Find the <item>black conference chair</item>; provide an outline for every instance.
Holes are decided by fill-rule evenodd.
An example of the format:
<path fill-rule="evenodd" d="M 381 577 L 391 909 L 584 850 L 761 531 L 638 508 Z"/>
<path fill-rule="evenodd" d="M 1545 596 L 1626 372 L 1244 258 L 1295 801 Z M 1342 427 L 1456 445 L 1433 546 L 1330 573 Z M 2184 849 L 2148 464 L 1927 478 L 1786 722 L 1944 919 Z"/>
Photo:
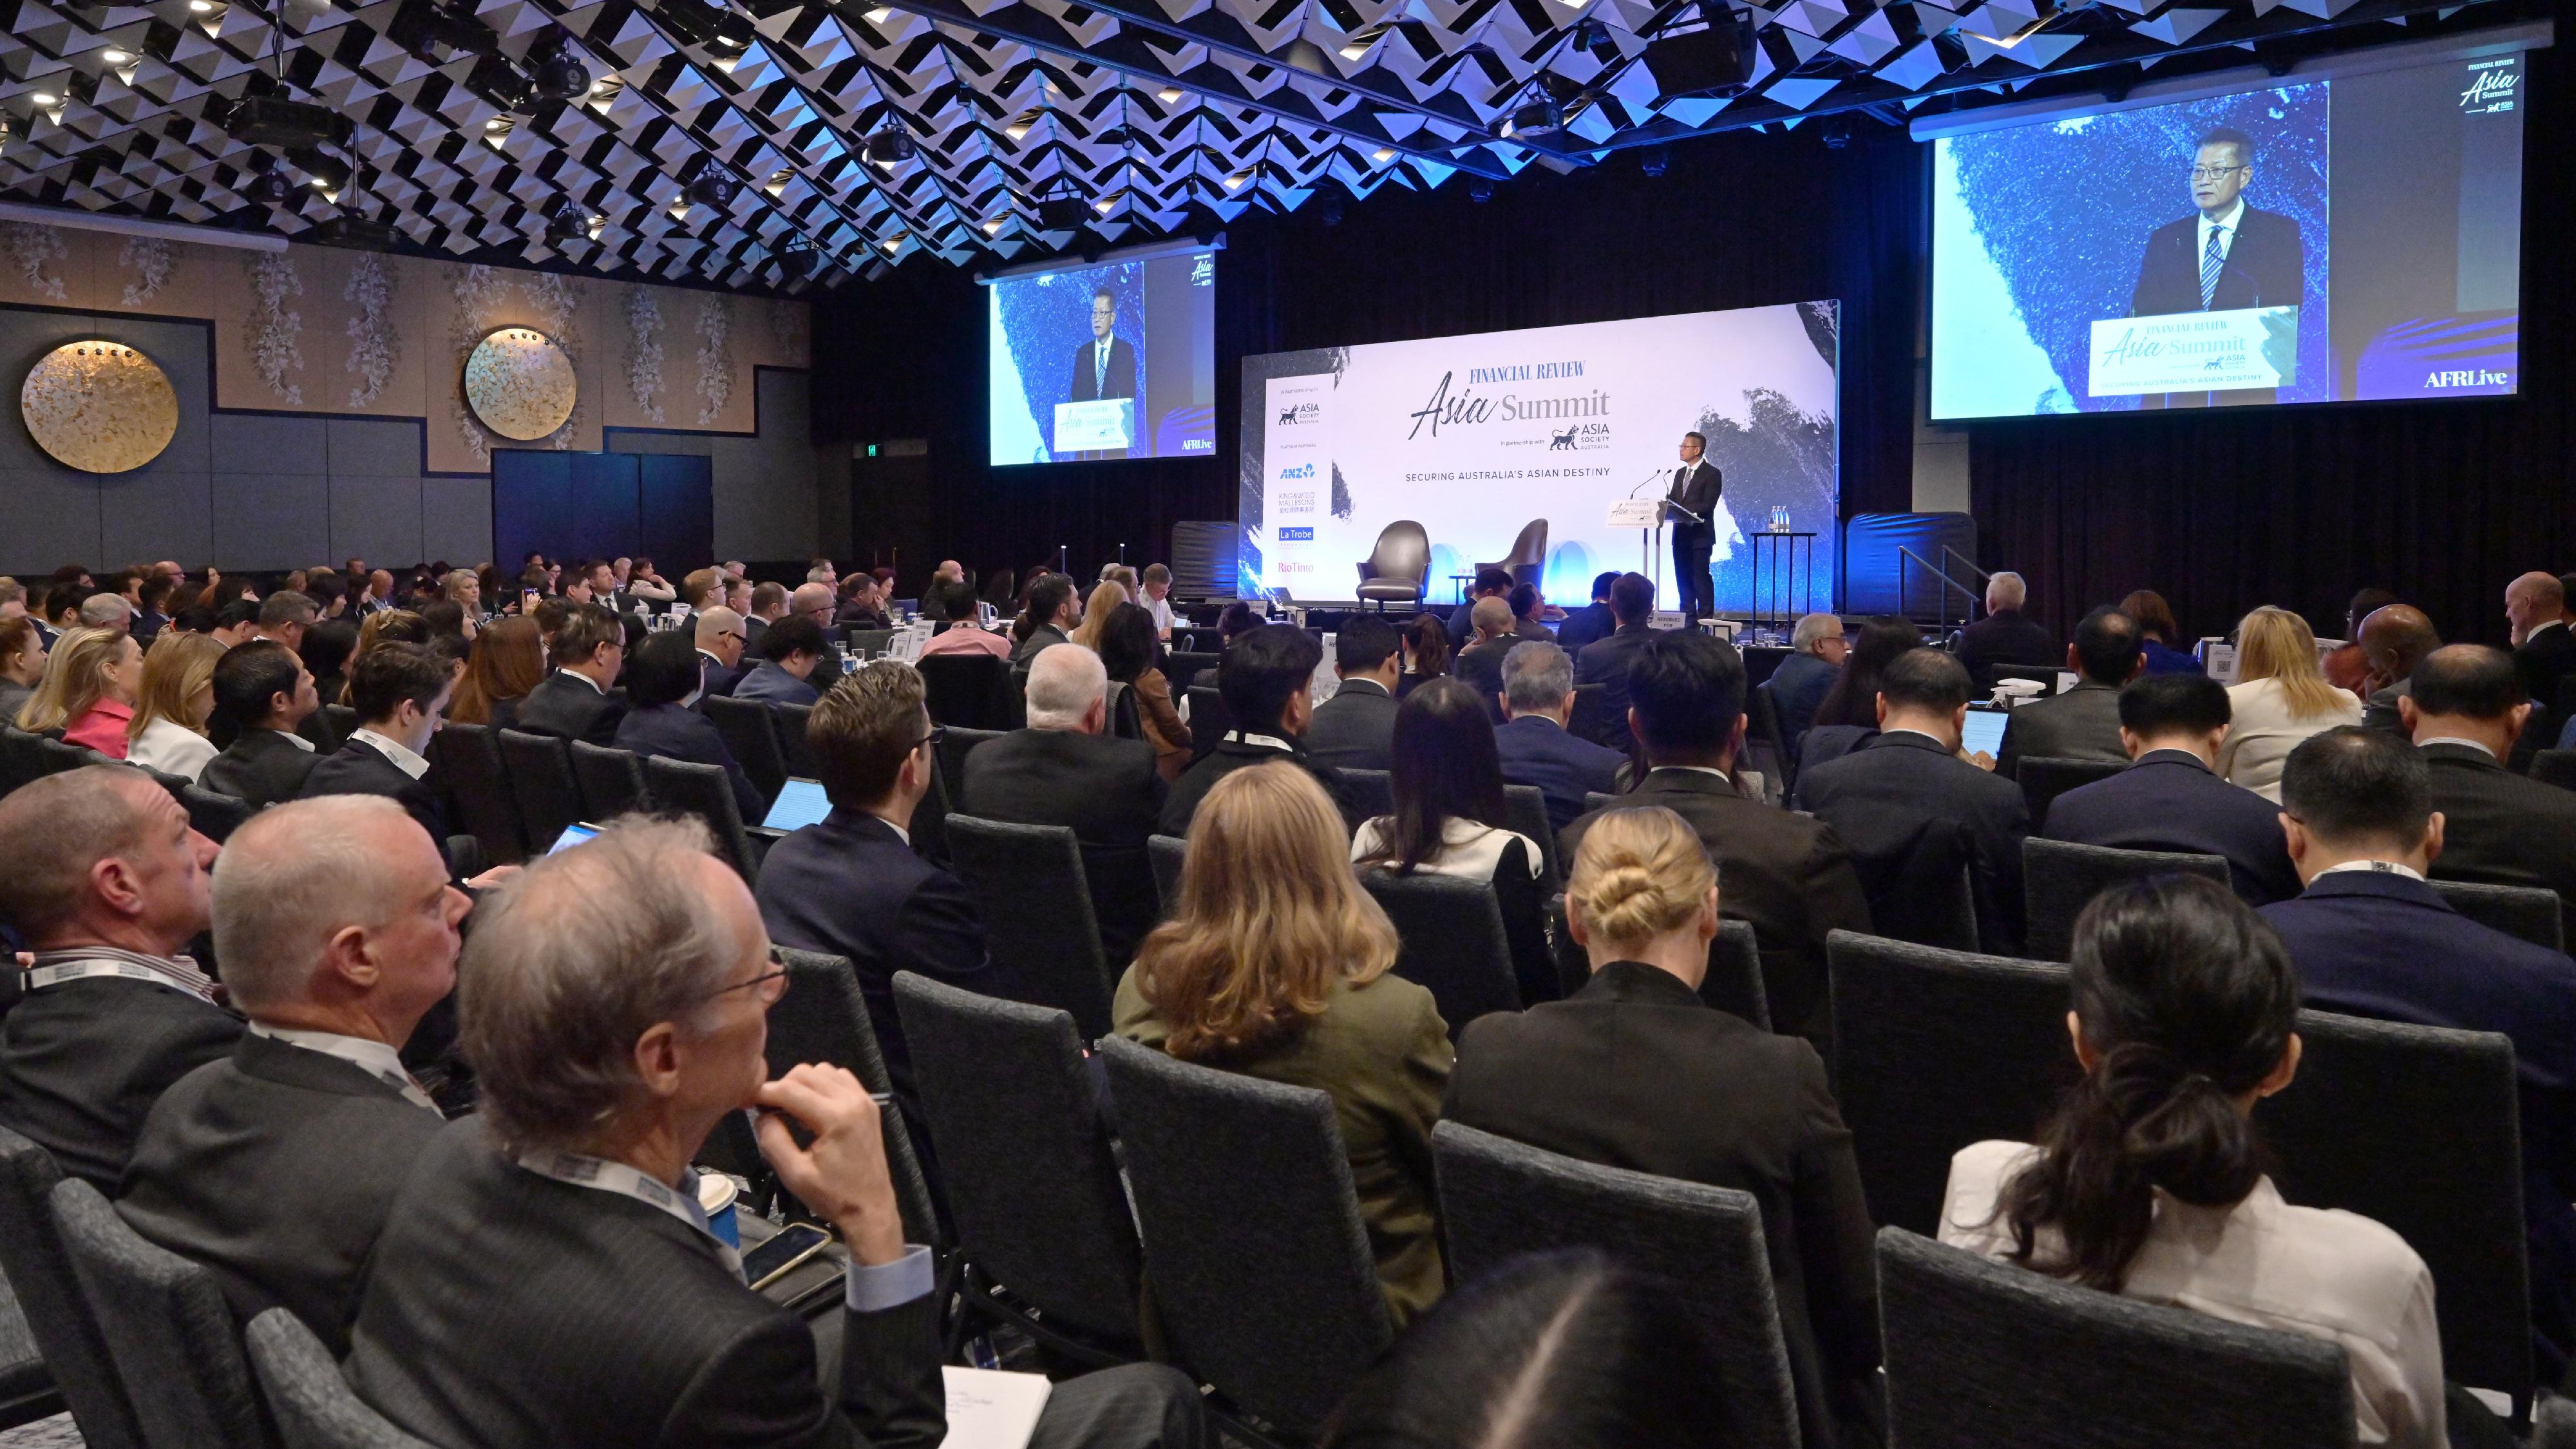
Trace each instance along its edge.
<path fill-rule="evenodd" d="M 496 734 L 505 777 L 518 802 L 533 854 L 544 854 L 567 827 L 582 821 L 584 804 L 572 767 L 566 739 L 505 729 Z"/>
<path fill-rule="evenodd" d="M 946 821 L 951 812 L 952 794 L 939 772 L 934 768 L 928 790 L 915 809 L 911 826 L 911 833 L 915 852 L 924 858 L 946 866 L 951 856 Z"/>
<path fill-rule="evenodd" d="M 1001 736 L 1009 731 L 976 729 L 954 726 L 944 727 L 937 749 L 936 763 L 951 801 L 962 799 L 966 756 L 978 745 Z"/>
<path fill-rule="evenodd" d="M 963 1303 L 983 1318 L 1012 1321 L 1051 1348 L 1092 1366 L 1141 1358 L 1141 1250 L 1080 1033 L 1069 1014 L 956 989 L 916 973 L 899 972 L 892 985 L 921 1105 L 934 1143 L 957 1242 L 966 1262 Z"/>
<path fill-rule="evenodd" d="M 1786 799 L 1793 784 L 1794 768 L 1774 697 L 1768 680 L 1747 692 L 1745 711 L 1748 719 L 1744 767 L 1761 772 L 1769 783 L 1774 799 Z"/>
<path fill-rule="evenodd" d="M 1183 838 L 1157 834 L 1148 838 L 1148 853 L 1164 914 L 1167 918 L 1177 906 L 1186 859 L 1187 841 Z"/>
<path fill-rule="evenodd" d="M 1595 1248 L 1663 1282 L 1717 1346 L 1729 1431 L 1718 1440 L 1736 1449 L 1799 1449 L 1801 1406 L 1821 1423 L 1831 1422 L 1823 1384 L 1796 1387 L 1779 1319 L 1758 1204 L 1745 1192 L 1588 1163 L 1443 1120 L 1432 1132 L 1443 1230 L 1453 1283 L 1463 1285 L 1520 1255 L 1574 1248 Z"/>
<path fill-rule="evenodd" d="M 767 703 L 711 695 L 700 702 L 734 758 L 765 801 L 774 801 L 784 786 L 787 773 L 775 726 Z"/>
<path fill-rule="evenodd" d="M 322 712 L 333 738 L 344 739 L 362 724 L 353 706 L 326 702 L 322 707 Z"/>
<path fill-rule="evenodd" d="M 1187 690 L 1188 724 L 1191 733 L 1193 761 L 1206 755 L 1221 741 L 1225 733 L 1233 728 L 1230 715 L 1217 688 L 1211 685 L 1194 684 Z"/>
<path fill-rule="evenodd" d="M 1361 874 L 1361 881 L 1390 918 L 1400 938 L 1394 973 L 1430 990 L 1453 1043 L 1469 1021 L 1488 1012 L 1520 1010 L 1522 1004 L 1500 906 L 1493 887 L 1489 883 L 1423 873 L 1400 875 L 1379 868 Z"/>
<path fill-rule="evenodd" d="M 58 773 L 108 761 L 108 757 L 84 746 L 75 745 L 49 737 L 40 737 L 38 747 L 40 755 L 45 765 L 45 773 Z"/>
<path fill-rule="evenodd" d="M 889 646 L 895 630 L 888 629 L 853 629 L 845 631 L 844 642 L 851 652 L 863 663 L 883 653 Z"/>
<path fill-rule="evenodd" d="M 596 746 L 584 741 L 574 740 L 569 743 L 570 757 L 580 795 L 584 803 L 586 819 L 602 823 L 628 813 L 650 808 L 642 763 L 632 751 Z"/>
<path fill-rule="evenodd" d="M 1071 828 L 1007 823 L 951 813 L 946 822 L 953 869 L 982 906 L 992 963 L 1007 986 L 999 995 L 1069 1013 L 1088 1040 L 1110 1032 L 1112 984 L 1098 934 L 1077 839 Z"/>
<path fill-rule="evenodd" d="M 246 801 L 190 783 L 183 785 L 179 798 L 187 811 L 192 829 L 219 844 L 227 840 L 232 832 L 256 813 Z"/>
<path fill-rule="evenodd" d="M 1604 717 L 1606 684 L 1579 684 L 1575 687 L 1567 730 L 1578 738 L 1600 742 L 1610 730 L 1611 722 Z M 1616 722 L 1616 733 L 1624 740 L 1626 728 L 1624 719 Z"/>
<path fill-rule="evenodd" d="M 729 777 L 720 765 L 692 763 L 658 756 L 643 760 L 647 793 L 659 809 L 697 816 L 713 834 L 716 851 L 748 882 L 756 879 L 759 860 L 743 823 Z"/>
<path fill-rule="evenodd" d="M 1975 880 L 1976 848 L 1972 831 L 1964 822 L 1945 818 L 1907 817 L 1879 812 L 1864 812 L 1836 823 L 1870 904 L 1870 917 L 1877 934 L 1894 939 L 1968 952 L 1980 949 L 1980 912 Z M 2015 862 L 1999 861 L 1993 867 L 2008 870 Z"/>
<path fill-rule="evenodd" d="M 2036 834 L 2044 828 L 2048 807 L 2060 794 L 2117 774 L 2127 768 L 2126 763 L 2046 757 L 2023 757 L 2016 761 L 2014 778 L 2022 790 L 2029 813 L 2031 833 Z"/>
<path fill-rule="evenodd" d="M 207 1449 L 274 1449 L 231 1311 L 212 1271 L 149 1243 L 127 1227 L 104 1196 L 84 1180 L 68 1179 L 56 1185 L 49 1198 L 54 1223 L 83 1294 L 97 1318 L 147 1444 L 201 1446 Z"/>
<path fill-rule="evenodd" d="M 1505 791 L 1507 828 L 1532 840 L 1541 850 L 1541 889 L 1543 895 L 1554 895 L 1563 889 L 1564 873 L 1558 851 L 1557 834 L 1550 822 L 1544 795 L 1537 786 L 1506 784 Z"/>
<path fill-rule="evenodd" d="M 449 723 L 433 736 L 430 751 L 457 811 L 455 816 L 481 844 L 487 858 L 494 864 L 519 863 L 527 857 L 525 827 L 513 792 L 509 789 L 494 730 L 490 726 Z"/>
<path fill-rule="evenodd" d="M 2046 1445 L 2055 1449 L 2332 1449 L 2354 1443 L 2355 1423 L 2349 1374 L 2343 1349 L 2322 1339 L 2246 1326 L 2188 1310 L 2141 1302 L 1986 1258 L 1891 1227 L 1880 1230 L 1877 1245 L 1890 1442 L 1912 1449 L 1988 1449 L 2004 1445 Z"/>
<path fill-rule="evenodd" d="M 1431 546 L 1424 526 L 1414 520 L 1397 520 L 1382 528 L 1369 559 L 1358 563 L 1358 598 L 1364 607 L 1374 601 L 1382 611 L 1389 602 L 1418 606 L 1426 595 L 1431 559 Z"/>
<path fill-rule="evenodd" d="M 1158 1051 L 1112 1036 L 1098 1045 L 1112 1095 L 1154 1305 L 1176 1362 L 1222 1395 L 1219 1411 L 1258 1417 L 1294 1440 L 1309 1440 L 1359 1376 L 1392 1340 L 1392 1330 L 1330 1097 L 1320 1090 L 1293 1087 L 1178 1061 Z"/>
<path fill-rule="evenodd" d="M 144 1449 L 145 1442 L 108 1349 L 106 1337 L 81 1288 L 51 1213 L 51 1193 L 64 1179 L 52 1155 L 17 1133 L 0 1127 L 0 1268 L 42 1363 L 90 1449 Z M 30 1390 L 24 1374 L 14 1365 L 4 1381 L 14 1400 Z"/>
<path fill-rule="evenodd" d="M 1596 791 L 1587 791 L 1585 797 L 1585 813 L 1595 812 L 1610 807 L 1619 797 L 1615 795 Z"/>
<path fill-rule="evenodd" d="M 2576 749 L 2560 749 L 2551 748 L 2539 750 L 2534 756 L 2530 773 L 2532 779 L 2563 788 L 2576 790 Z"/>
<path fill-rule="evenodd" d="M 1390 771 L 1344 768 L 1338 771 L 1343 781 L 1340 803 L 1360 821 L 1393 815 L 1395 810 Z"/>
<path fill-rule="evenodd" d="M 813 705 L 780 702 L 769 705 L 787 777 L 819 779 L 819 770 L 809 742 L 808 732 Z"/>
<path fill-rule="evenodd" d="M 1140 708 L 1134 688 L 1126 683 L 1113 680 L 1106 685 L 1107 705 L 1105 731 L 1112 737 L 1141 741 L 1145 736 Z"/>
<path fill-rule="evenodd" d="M 2547 889 L 2435 879 L 2429 883 L 2455 911 L 2486 926 L 2552 950 L 2564 950 L 2565 944 L 2561 907 L 2556 893 Z"/>
<path fill-rule="evenodd" d="M 0 722 L 0 797 L 48 773 L 41 746 L 41 736 L 19 730 L 13 725 Z"/>
<path fill-rule="evenodd" d="M 1221 662 L 1221 655 L 1214 653 L 1184 651 L 1176 642 L 1174 650 L 1166 655 L 1163 667 L 1169 690 L 1177 697 L 1185 697 L 1189 688 L 1203 673 L 1211 677 Z"/>
<path fill-rule="evenodd" d="M 1010 729 L 1015 723 L 1010 661 L 982 654 L 941 654 L 920 659 L 916 666 L 924 682 L 927 706 L 933 720 L 945 726 L 992 730 Z"/>
<path fill-rule="evenodd" d="M 1766 1031 L 1772 1030 L 1757 941 L 1750 922 L 1722 918 L 1717 936 L 1711 941 L 1708 968 L 1698 992 L 1701 999 L 1717 1009 L 1727 1011 Z M 1574 942 L 1568 925 L 1565 898 L 1560 895 L 1549 902 L 1549 930 L 1557 961 L 1560 985 L 1564 995 L 1571 996 L 1589 979 L 1590 963 L 1586 949 Z"/>
<path fill-rule="evenodd" d="M 2022 843 L 2026 915 L 2025 950 L 2032 959 L 2063 962 L 2069 959 L 2075 922 L 2085 907 L 2105 888 L 2164 874 L 2201 875 L 2226 886 L 2230 880 L 2226 861 L 2219 856 L 2126 850 L 2056 841 L 2032 835 Z"/>
<path fill-rule="evenodd" d="M 326 1347 L 290 1309 L 277 1306 L 257 1315 L 247 1326 L 244 1336 L 249 1362 L 285 1449 L 436 1449 L 392 1425 L 351 1391 Z"/>
<path fill-rule="evenodd" d="M 1475 572 L 1498 568 L 1510 572 L 1515 583 L 1539 584 L 1545 566 L 1549 537 L 1548 519 L 1533 519 L 1521 529 L 1504 559 L 1475 565 Z"/>

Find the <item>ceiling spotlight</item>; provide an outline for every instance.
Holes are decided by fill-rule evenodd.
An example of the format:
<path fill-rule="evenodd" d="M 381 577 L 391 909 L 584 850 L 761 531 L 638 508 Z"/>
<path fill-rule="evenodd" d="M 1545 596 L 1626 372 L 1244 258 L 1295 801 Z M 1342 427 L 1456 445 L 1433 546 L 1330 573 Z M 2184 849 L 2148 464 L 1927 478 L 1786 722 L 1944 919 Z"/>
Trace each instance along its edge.
<path fill-rule="evenodd" d="M 131 54 L 121 49 L 109 48 L 101 52 L 101 59 L 111 67 L 120 67 L 129 63 L 133 58 Z"/>
<path fill-rule="evenodd" d="M 1005 224 L 1005 218 L 997 217 L 988 220 L 984 223 L 982 228 L 988 236 L 997 235 Z"/>
<path fill-rule="evenodd" d="M 253 152 L 249 164 L 255 175 L 241 193 L 251 202 L 271 206 L 284 205 L 294 194 L 291 181 L 277 166 L 276 158 L 265 151 Z"/>
<path fill-rule="evenodd" d="M 884 127 L 868 136 L 864 146 L 864 156 L 868 163 L 888 171 L 918 155 L 918 143 L 901 123 L 890 120 Z"/>
<path fill-rule="evenodd" d="M 879 5 L 867 11 L 864 16 L 871 25 L 883 26 L 892 18 L 895 12 L 891 6 Z"/>
<path fill-rule="evenodd" d="M 213 0 L 188 0 L 188 8 L 191 13 L 202 15 L 212 13 L 217 7 Z"/>
<path fill-rule="evenodd" d="M 738 184 L 732 176 L 709 166 L 685 186 L 683 195 L 687 201 L 708 206 L 721 211 L 729 207 L 738 190 Z"/>
<path fill-rule="evenodd" d="M 1587 17 L 1576 24 L 1572 37 L 1575 45 L 1589 51 L 1597 61 L 1603 64 L 1615 63 L 1622 54 L 1607 25 L 1598 19 Z"/>
<path fill-rule="evenodd" d="M 1180 103 L 1184 93 L 1180 88 L 1167 86 L 1158 91 L 1157 97 L 1160 102 L 1168 106 Z"/>
<path fill-rule="evenodd" d="M 1665 174 L 1670 160 L 1669 149 L 1661 144 L 1640 148 L 1638 159 L 1641 172 L 1648 177 L 1659 177 Z"/>
<path fill-rule="evenodd" d="M 1479 204 L 1489 201 L 1494 193 L 1494 184 L 1489 178 L 1479 176 L 1470 178 L 1466 191 L 1471 201 Z"/>
<path fill-rule="evenodd" d="M 1249 172 L 1236 172 L 1224 178 L 1223 185 L 1228 192 L 1240 191 L 1251 179 Z"/>
<path fill-rule="evenodd" d="M 484 128 L 487 132 L 503 132 L 511 128 L 511 123 L 508 117 L 496 116 L 486 120 Z"/>
<path fill-rule="evenodd" d="M 1031 109 L 1016 116 L 1004 126 L 1005 134 L 1014 142 L 1021 141 L 1034 126 L 1039 118 L 1040 112 Z"/>
<path fill-rule="evenodd" d="M 1107 216 L 1116 208 L 1117 202 L 1115 196 L 1101 198 L 1093 202 L 1092 207 L 1094 211 L 1103 216 Z"/>
<path fill-rule="evenodd" d="M 1339 47 L 1339 53 L 1344 59 L 1355 62 L 1362 60 L 1393 26 L 1382 23 L 1359 28 L 1349 33 Z"/>
<path fill-rule="evenodd" d="M 1081 193 L 1068 185 L 1053 193 L 1040 196 L 1036 199 L 1040 230 L 1049 232 L 1070 231 L 1080 228 L 1089 220 L 1090 208 Z"/>
<path fill-rule="evenodd" d="M 54 94 L 43 92 L 36 92 L 31 97 L 32 102 L 37 106 L 43 108 L 50 108 L 59 104 L 59 98 Z"/>
<path fill-rule="evenodd" d="M 903 239 L 902 235 L 898 234 L 887 238 L 879 242 L 879 247 L 890 257 L 900 250 Z"/>
<path fill-rule="evenodd" d="M 588 68 L 573 50 L 569 34 L 559 26 L 550 26 L 529 49 L 527 56 L 530 77 L 538 94 L 551 99 L 569 100 L 593 90 L 592 78 Z"/>
<path fill-rule="evenodd" d="M 1542 97 L 1515 108 L 1497 130 L 1501 139 L 1510 139 L 1516 136 L 1560 129 L 1563 124 L 1563 112 L 1553 100 Z"/>
<path fill-rule="evenodd" d="M 1394 160 L 1398 154 L 1395 148 L 1383 145 L 1372 153 L 1372 158 L 1375 163 L 1383 165 Z"/>
<path fill-rule="evenodd" d="M 550 243 L 559 246 L 594 240 L 594 217 L 586 208 L 568 197 L 562 197 L 554 204 L 545 232 L 545 239 Z"/>
<path fill-rule="evenodd" d="M 780 272 L 785 279 L 793 281 L 809 277 L 817 271 L 824 257 L 810 237 L 800 234 L 790 238 L 777 255 Z"/>

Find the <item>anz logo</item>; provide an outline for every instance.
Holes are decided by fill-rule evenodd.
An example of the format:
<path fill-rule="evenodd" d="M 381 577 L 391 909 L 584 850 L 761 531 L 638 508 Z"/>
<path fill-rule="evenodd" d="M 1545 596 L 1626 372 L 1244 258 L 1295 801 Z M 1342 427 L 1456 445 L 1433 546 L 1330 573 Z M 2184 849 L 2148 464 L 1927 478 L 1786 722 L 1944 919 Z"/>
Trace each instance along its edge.
<path fill-rule="evenodd" d="M 1313 478 L 1316 474 L 1315 464 L 1308 463 L 1281 470 L 1277 476 L 1280 482 Z"/>

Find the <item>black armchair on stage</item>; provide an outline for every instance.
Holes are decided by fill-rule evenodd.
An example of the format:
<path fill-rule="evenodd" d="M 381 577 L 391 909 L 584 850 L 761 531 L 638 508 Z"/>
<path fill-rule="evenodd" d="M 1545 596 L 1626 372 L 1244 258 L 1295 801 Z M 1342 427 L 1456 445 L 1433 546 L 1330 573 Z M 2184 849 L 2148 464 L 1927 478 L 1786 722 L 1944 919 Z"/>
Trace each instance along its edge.
<path fill-rule="evenodd" d="M 1363 604 L 1374 600 L 1382 608 L 1391 601 L 1419 606 L 1426 594 L 1431 552 L 1427 533 L 1419 522 L 1401 519 L 1382 529 L 1369 559 L 1356 565 L 1361 580 L 1357 595 Z"/>
<path fill-rule="evenodd" d="M 1516 538 L 1509 553 L 1503 560 L 1477 564 L 1476 570 L 1498 569 L 1508 571 L 1516 583 L 1539 584 L 1544 571 L 1549 537 L 1549 522 L 1541 517 L 1526 524 Z"/>

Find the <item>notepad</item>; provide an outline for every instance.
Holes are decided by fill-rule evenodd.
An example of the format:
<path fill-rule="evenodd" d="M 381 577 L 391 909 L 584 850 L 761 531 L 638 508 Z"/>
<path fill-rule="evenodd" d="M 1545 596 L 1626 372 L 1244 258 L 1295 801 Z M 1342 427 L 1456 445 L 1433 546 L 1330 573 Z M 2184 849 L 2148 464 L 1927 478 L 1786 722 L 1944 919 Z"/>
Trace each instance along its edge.
<path fill-rule="evenodd" d="M 1053 1386 L 1044 1375 L 944 1366 L 947 1430 L 942 1449 L 1026 1449 Z"/>

